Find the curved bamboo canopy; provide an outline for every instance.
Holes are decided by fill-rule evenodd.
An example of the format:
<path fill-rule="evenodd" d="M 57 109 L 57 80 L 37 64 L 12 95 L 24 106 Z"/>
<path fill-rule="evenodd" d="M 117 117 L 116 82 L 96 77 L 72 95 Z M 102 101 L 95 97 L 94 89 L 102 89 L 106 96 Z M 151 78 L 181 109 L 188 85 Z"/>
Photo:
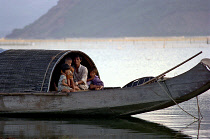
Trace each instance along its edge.
<path fill-rule="evenodd" d="M 71 57 L 72 59 L 77 55 L 81 56 L 83 60 L 82 60 L 81 64 L 85 66 L 89 69 L 96 68 L 94 63 L 89 56 L 84 53 L 80 51 L 62 50 L 8 50 L 0 53 L 0 92 L 12 92 L 10 93 L 17 92 L 45 92 L 54 91 L 54 84 L 56 84 L 60 76 L 61 66 L 64 62 L 66 57 Z"/>

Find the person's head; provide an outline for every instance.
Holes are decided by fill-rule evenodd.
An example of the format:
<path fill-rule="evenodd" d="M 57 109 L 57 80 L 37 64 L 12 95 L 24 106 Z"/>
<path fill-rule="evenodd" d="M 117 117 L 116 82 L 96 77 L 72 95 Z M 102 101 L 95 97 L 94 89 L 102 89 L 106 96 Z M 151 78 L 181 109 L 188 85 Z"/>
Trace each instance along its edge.
<path fill-rule="evenodd" d="M 93 77 L 96 75 L 97 75 L 98 72 L 97 69 L 96 70 L 95 68 L 90 71 L 90 76 Z"/>
<path fill-rule="evenodd" d="M 72 63 L 72 59 L 69 57 L 68 56 L 65 60 L 65 64 L 68 64 L 70 67 Z"/>
<path fill-rule="evenodd" d="M 67 64 L 63 64 L 61 67 L 62 72 L 66 74 L 67 74 L 70 69 L 70 66 Z"/>
<path fill-rule="evenodd" d="M 82 59 L 83 58 L 78 55 L 76 55 L 74 59 L 74 64 L 75 62 L 76 67 L 79 67 L 82 60 Z"/>

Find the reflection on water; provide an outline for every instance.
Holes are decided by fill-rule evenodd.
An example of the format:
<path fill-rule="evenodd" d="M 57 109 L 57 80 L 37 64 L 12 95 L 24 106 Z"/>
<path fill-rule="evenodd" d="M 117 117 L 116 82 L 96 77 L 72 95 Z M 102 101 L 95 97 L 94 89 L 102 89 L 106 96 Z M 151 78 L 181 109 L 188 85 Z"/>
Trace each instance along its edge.
<path fill-rule="evenodd" d="M 16 119 L 0 118 L 0 132 L 3 138 L 13 137 L 22 138 L 117 138 L 121 139 L 136 138 L 173 138 L 177 137 L 182 138 L 190 138 L 190 137 L 180 132 L 171 129 L 162 125 L 135 118 L 123 119 L 65 119 Z"/>
<path fill-rule="evenodd" d="M 145 120 L 146 120 L 158 123 L 176 130 L 191 136 L 191 137 L 196 138 L 199 136 L 199 138 L 209 138 L 210 136 L 210 113 L 209 109 L 210 103 L 209 98 L 210 94 L 210 90 L 209 90 L 204 93 L 198 96 L 199 100 L 199 104 L 201 112 L 203 119 L 200 121 L 198 121 L 184 112 L 177 106 L 173 106 L 165 109 L 147 113 L 136 115 L 133 117 L 141 118 Z M 181 107 L 185 110 L 191 114 L 196 117 L 198 117 L 198 113 L 197 102 L 196 97 L 192 99 L 187 101 L 180 104 Z"/>

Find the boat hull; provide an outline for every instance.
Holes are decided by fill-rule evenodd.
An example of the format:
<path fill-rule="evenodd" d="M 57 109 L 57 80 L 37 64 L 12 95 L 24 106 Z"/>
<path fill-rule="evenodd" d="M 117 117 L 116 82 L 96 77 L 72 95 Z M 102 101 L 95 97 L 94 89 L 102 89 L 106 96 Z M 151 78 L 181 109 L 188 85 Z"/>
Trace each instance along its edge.
<path fill-rule="evenodd" d="M 157 82 L 141 86 L 132 87 L 124 88 L 120 88 L 106 89 L 98 91 L 94 91 L 76 92 L 67 94 L 63 93 L 40 93 L 35 92 L 21 93 L 0 93 L 0 116 L 28 116 L 26 117 L 36 116 L 40 117 L 47 116 L 104 116 L 125 116 L 152 111 L 164 108 L 175 105 L 174 100 L 178 103 L 188 100 L 204 92 L 210 88 L 210 76 L 209 65 L 201 62 L 199 64 L 187 72 L 173 78 L 168 79 L 164 81 Z"/>

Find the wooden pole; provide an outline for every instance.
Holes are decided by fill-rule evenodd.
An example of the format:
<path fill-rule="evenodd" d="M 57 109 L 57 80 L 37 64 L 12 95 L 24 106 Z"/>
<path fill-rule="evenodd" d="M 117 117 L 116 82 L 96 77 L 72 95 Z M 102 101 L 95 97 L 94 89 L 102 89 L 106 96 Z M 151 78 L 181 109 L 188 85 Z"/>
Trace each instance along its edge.
<path fill-rule="evenodd" d="M 194 58 L 202 53 L 202 51 L 200 51 L 200 52 L 186 60 L 174 67 L 161 74 L 150 80 L 140 85 L 144 85 L 149 83 L 153 81 L 158 79 L 159 78 L 163 76 L 167 73 L 173 70 L 187 62 Z"/>

